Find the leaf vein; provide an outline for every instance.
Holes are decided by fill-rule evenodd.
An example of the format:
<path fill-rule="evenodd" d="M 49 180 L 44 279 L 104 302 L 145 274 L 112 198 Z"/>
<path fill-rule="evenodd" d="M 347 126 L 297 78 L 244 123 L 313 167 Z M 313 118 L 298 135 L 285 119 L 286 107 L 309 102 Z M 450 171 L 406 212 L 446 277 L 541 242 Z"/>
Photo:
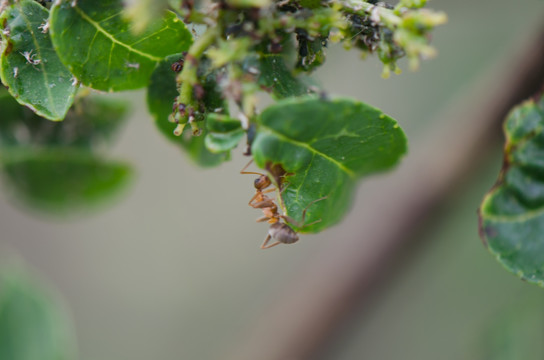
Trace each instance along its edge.
<path fill-rule="evenodd" d="M 348 168 L 343 164 L 339 162 L 335 159 L 321 152 L 308 144 L 288 137 L 284 134 L 280 133 L 273 129 L 263 124 L 259 125 L 266 130 L 282 140 L 293 144 L 300 147 L 304 148 L 316 155 L 318 155 L 332 163 L 350 176 L 350 177 L 355 178 L 355 174 L 352 170 Z"/>
<path fill-rule="evenodd" d="M 138 54 L 143 57 L 147 58 L 153 61 L 158 62 L 162 60 L 162 58 L 158 57 L 152 55 L 133 48 L 129 45 L 121 42 L 114 37 L 97 23 L 78 7 L 73 7 L 77 13 L 86 21 L 94 27 L 96 28 L 96 30 L 102 33 L 115 44 L 119 45 L 126 48 L 131 52 Z"/>

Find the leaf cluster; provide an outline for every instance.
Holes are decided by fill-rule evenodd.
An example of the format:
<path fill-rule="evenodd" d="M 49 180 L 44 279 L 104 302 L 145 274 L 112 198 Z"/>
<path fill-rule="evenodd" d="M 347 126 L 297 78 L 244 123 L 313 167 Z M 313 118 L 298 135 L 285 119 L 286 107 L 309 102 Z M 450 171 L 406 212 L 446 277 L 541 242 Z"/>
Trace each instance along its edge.
<path fill-rule="evenodd" d="M 16 101 L 32 110 L 18 113 L 8 119 L 30 126 L 31 140 L 24 146 L 9 143 L 16 138 L 7 121 L 0 136 L 12 148 L 38 147 L 50 154 L 62 151 L 64 158 L 86 169 L 69 181 L 80 184 L 92 181 L 94 172 L 103 171 L 110 174 L 109 187 L 125 178 L 127 169 L 96 162 L 94 141 L 115 127 L 117 114 L 95 98 L 84 100 L 85 89 L 112 92 L 147 87 L 147 103 L 159 131 L 185 151 L 200 165 L 215 166 L 230 158 L 230 151 L 244 141 L 244 154 L 253 156 L 256 165 L 266 170 L 278 189 L 276 200 L 285 219 L 303 220 L 314 225 L 292 224 L 299 231 L 319 231 L 339 221 L 348 209 L 355 184 L 361 177 L 393 167 L 406 151 L 406 139 L 397 122 L 371 106 L 349 99 L 331 99 L 308 76 L 325 61 L 327 45 L 332 42 L 342 42 L 346 48 L 358 48 L 364 55 L 376 53 L 384 65 L 384 75 L 398 71 L 397 60 L 406 55 L 415 68 L 420 58 L 431 57 L 435 52 L 429 44 L 429 31 L 445 21 L 445 15 L 423 9 L 424 0 L 404 0 L 393 6 L 381 2 L 356 0 L 220 0 L 210 4 L 192 0 L 133 0 L 127 4 L 120 0 L 58 0 L 53 3 L 29 0 L 3 1 L 0 9 L 1 43 L 0 78 L 10 95 L 5 101 Z M 29 163 L 26 170 L 4 171 L 54 180 L 58 176 L 67 176 L 64 168 L 55 170 L 56 174 L 45 175 L 42 169 L 54 169 L 52 162 L 58 155 L 45 155 L 38 163 Z M 270 93 L 277 103 L 264 110 L 258 107 L 258 94 Z M 38 140 L 48 126 L 45 119 L 62 122 L 47 135 L 43 143 Z M 76 198 L 94 186 L 89 186 L 78 190 Z M 36 183 L 28 182 L 27 193 L 36 188 Z M 39 125 L 24 123 L 30 115 Z M 80 128 L 89 132 L 84 136 L 78 136 Z M 1 159 L 26 157 L 3 155 Z M 324 200 L 308 208 L 318 197 Z M 60 198 L 63 190 L 56 191 L 50 190 Z M 96 117 L 92 108 L 102 109 Z"/>

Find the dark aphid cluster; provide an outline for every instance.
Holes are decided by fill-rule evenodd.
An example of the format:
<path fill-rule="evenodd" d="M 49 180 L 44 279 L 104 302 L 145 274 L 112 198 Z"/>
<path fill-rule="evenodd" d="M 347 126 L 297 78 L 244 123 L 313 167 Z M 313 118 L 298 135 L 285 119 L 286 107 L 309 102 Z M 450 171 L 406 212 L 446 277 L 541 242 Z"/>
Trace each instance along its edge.
<path fill-rule="evenodd" d="M 223 73 L 222 69 L 210 70 L 210 60 L 204 55 L 198 60 L 184 52 L 182 57 L 171 65 L 172 71 L 177 72 L 179 66 L 187 66 L 188 64 L 197 67 L 197 74 L 198 82 L 192 85 L 191 89 L 192 93 L 192 99 L 190 103 L 179 103 L 176 97 L 173 103 L 172 112 L 168 121 L 178 124 L 173 134 L 180 136 L 183 131 L 185 124 L 189 123 L 192 128 L 193 135 L 200 135 L 204 126 L 202 123 L 205 119 L 207 113 L 224 113 L 227 109 L 224 108 L 224 96 L 218 84 Z"/>
<path fill-rule="evenodd" d="M 315 37 L 309 36 L 307 31 L 303 29 L 297 29 L 295 30 L 297 45 L 298 43 L 298 55 L 296 67 L 304 70 L 309 71 L 325 62 L 325 53 L 324 51 L 327 45 L 327 37 L 320 37 L 322 36 Z"/>
<path fill-rule="evenodd" d="M 353 34 L 351 40 L 354 45 L 364 51 L 373 52 L 377 49 L 381 38 L 380 26 L 372 21 L 370 15 L 363 15 L 351 14 L 347 16 L 351 26 L 351 33 Z"/>

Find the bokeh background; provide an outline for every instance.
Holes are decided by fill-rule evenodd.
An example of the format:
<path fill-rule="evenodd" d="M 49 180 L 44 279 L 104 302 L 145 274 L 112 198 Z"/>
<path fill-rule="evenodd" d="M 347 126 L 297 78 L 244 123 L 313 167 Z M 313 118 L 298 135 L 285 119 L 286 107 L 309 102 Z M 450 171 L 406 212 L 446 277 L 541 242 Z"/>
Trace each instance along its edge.
<path fill-rule="evenodd" d="M 415 166 L 421 166 L 415 196 L 425 196 L 425 189 L 449 171 L 448 157 L 432 171 L 423 165 L 436 153 L 456 153 L 465 147 L 465 136 L 479 120 L 472 110 L 489 103 L 496 88 L 509 88 L 502 75 L 519 70 L 511 66 L 544 27 L 544 0 L 504 1 L 458 1 L 434 0 L 427 6 L 447 12 L 450 21 L 433 32 L 433 43 L 440 55 L 422 64 L 418 72 L 407 71 L 407 63 L 401 63 L 404 73 L 386 80 L 380 78 L 381 66 L 375 59 L 360 60 L 357 51 L 346 52 L 339 46 L 330 46 L 326 65 L 314 75 L 333 94 L 352 97 L 378 107 L 399 121 L 410 141 L 410 154 L 398 169 L 362 181 L 351 211 L 342 223 L 317 235 L 304 235 L 298 244 L 263 251 L 258 248 L 267 233 L 267 225 L 253 222 L 260 214 L 246 205 L 253 192 L 253 176 L 238 174 L 247 161 L 236 148 L 232 160 L 215 169 L 199 169 L 176 147 L 161 137 L 145 107 L 145 92 L 133 92 L 120 95 L 134 102 L 131 116 L 110 155 L 130 161 L 138 175 L 123 197 L 97 212 L 60 218 L 24 208 L 6 188 L 0 194 L 0 261 L 4 269 L 16 262 L 56 295 L 71 320 L 80 360 L 206 359 L 269 360 L 317 359 L 321 360 L 382 359 L 426 360 L 445 359 L 544 359 L 544 290 L 523 282 L 507 272 L 487 252 L 478 237 L 476 211 L 483 195 L 495 181 L 502 162 L 499 118 L 494 131 L 431 209 L 407 208 L 402 185 L 410 183 Z M 374 227 L 395 228 L 399 217 L 389 217 L 386 208 L 401 208 L 407 217 L 421 214 L 422 218 L 385 252 L 376 242 Z M 362 271 L 347 301 L 336 301 L 332 313 L 317 315 L 310 310 L 332 296 L 351 270 Z M 310 341 L 301 353 L 281 352 L 311 333 L 298 319 L 309 315 L 325 329 L 317 344 Z M 392 255 L 377 266 L 349 267 L 356 261 L 371 263 L 386 253 Z M 380 221 L 367 221 L 379 211 Z M 312 291 L 303 293 L 307 284 Z"/>

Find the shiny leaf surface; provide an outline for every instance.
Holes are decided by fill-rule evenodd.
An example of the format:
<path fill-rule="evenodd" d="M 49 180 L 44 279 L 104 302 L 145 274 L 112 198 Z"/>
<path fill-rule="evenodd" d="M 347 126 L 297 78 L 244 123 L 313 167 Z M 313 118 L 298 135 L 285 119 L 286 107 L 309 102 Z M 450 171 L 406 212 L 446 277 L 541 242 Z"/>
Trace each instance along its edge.
<path fill-rule="evenodd" d="M 63 119 L 71 105 L 77 88 L 74 83 L 70 71 L 61 62 L 57 54 L 53 48 L 49 34 L 46 29 L 49 11 L 34 1 L 28 0 L 21 0 L 8 8 L 2 15 L 0 21 L 3 29 L 2 36 L 3 40 L 0 70 L 1 82 L 9 87 L 9 91 L 16 99 L 20 103 L 30 108 L 40 115 L 48 119 L 57 121 Z"/>
<path fill-rule="evenodd" d="M 504 127 L 506 138 L 504 165 L 497 182 L 484 199 L 479 211 L 480 221 L 480 232 L 484 242 L 492 254 L 509 270 L 523 279 L 544 286 L 544 280 L 544 131 L 544 96 L 535 101 L 530 100 L 513 109 L 507 118 Z"/>
<path fill-rule="evenodd" d="M 312 97 L 307 97 L 282 101 L 264 110 L 258 120 L 257 135 L 252 147 L 255 161 L 259 167 L 264 168 L 279 164 L 287 173 L 283 184 L 285 188 L 282 194 L 286 214 L 300 223 L 303 210 L 308 207 L 305 224 L 316 223 L 302 228 L 302 232 L 317 232 L 339 222 L 348 209 L 352 199 L 355 186 L 359 179 L 372 173 L 386 170 L 397 164 L 406 151 L 406 138 L 396 121 L 378 110 L 363 103 L 348 99 L 324 100 Z M 327 198 L 312 204 L 312 202 L 323 197 Z"/>
<path fill-rule="evenodd" d="M 183 23 L 174 13 L 168 11 L 162 20 L 152 22 L 142 31 L 135 33 L 131 27 L 131 23 L 123 17 L 122 1 L 116 0 L 78 1 L 64 0 L 55 3 L 51 10 L 51 34 L 54 45 L 61 59 L 75 76 L 86 86 L 100 90 L 115 91 L 139 88 L 146 86 L 156 65 L 169 55 L 187 50 L 192 42 L 192 36 Z"/>

